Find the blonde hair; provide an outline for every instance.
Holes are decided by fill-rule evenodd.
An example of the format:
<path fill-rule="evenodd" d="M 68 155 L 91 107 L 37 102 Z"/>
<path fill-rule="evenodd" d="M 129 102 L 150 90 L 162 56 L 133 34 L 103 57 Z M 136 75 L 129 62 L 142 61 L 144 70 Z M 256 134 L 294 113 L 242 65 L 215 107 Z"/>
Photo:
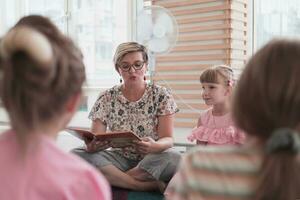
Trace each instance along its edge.
<path fill-rule="evenodd" d="M 218 65 L 214 66 L 205 70 L 200 76 L 200 82 L 203 83 L 213 83 L 222 84 L 226 86 L 232 86 L 233 83 L 234 85 L 234 73 L 232 69 L 228 66 L 224 65 Z"/>
<path fill-rule="evenodd" d="M 148 57 L 147 50 L 145 46 L 135 42 L 125 42 L 127 43 L 122 43 L 117 47 L 113 60 L 115 67 L 116 71 L 118 71 L 118 66 L 124 57 L 125 56 L 130 53 L 137 52 L 141 52 L 143 57 L 143 61 L 146 63 L 148 63 Z"/>
<path fill-rule="evenodd" d="M 0 84 L 0 90 L 1 96 L 4 106 L 8 112 L 12 128 L 14 129 L 21 143 L 25 140 L 34 129 L 42 124 L 46 123 L 63 113 L 65 104 L 71 96 L 81 92 L 82 85 L 85 80 L 85 71 L 81 52 L 70 39 L 63 35 L 49 19 L 38 15 L 30 15 L 22 18 L 1 40 L 0 53 L 0 68 L 3 74 Z"/>

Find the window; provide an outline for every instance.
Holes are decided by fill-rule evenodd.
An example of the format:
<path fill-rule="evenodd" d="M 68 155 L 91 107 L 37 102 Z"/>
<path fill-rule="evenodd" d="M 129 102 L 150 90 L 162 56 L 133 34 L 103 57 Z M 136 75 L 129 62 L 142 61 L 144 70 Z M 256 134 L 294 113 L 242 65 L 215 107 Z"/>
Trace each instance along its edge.
<path fill-rule="evenodd" d="M 128 26 L 129 16 L 129 8 L 131 5 L 129 1 L 119 0 L 37 0 L 27 0 L 27 14 L 41 14 L 50 17 L 63 32 L 70 35 L 81 49 L 83 53 L 86 67 L 87 81 L 87 87 L 106 88 L 115 85 L 119 79 L 113 65 L 112 59 L 116 46 L 120 43 L 130 40 L 130 27 Z"/>
<path fill-rule="evenodd" d="M 274 37 L 278 36 L 299 37 L 300 29 L 300 0 L 284 0 L 286 1 L 279 0 L 254 0 L 253 10 L 254 28 L 254 50 L 260 47 Z"/>

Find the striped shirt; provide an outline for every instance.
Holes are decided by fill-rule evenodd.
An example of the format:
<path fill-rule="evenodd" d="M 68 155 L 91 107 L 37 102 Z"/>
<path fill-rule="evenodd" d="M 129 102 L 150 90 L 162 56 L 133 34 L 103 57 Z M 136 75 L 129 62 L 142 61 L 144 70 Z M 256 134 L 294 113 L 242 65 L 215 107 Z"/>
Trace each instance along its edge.
<path fill-rule="evenodd" d="M 193 149 L 183 158 L 178 174 L 176 174 L 169 187 L 170 190 L 166 198 L 174 200 L 224 200 L 248 200 L 253 199 L 257 184 L 257 179 L 262 161 L 262 155 L 259 150 L 250 147 L 220 146 L 200 146 Z"/>

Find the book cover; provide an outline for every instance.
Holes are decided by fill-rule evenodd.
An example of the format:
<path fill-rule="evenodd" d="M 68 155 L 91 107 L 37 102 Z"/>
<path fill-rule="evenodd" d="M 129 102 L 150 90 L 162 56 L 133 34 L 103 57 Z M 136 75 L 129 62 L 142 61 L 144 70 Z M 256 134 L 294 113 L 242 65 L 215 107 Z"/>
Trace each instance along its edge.
<path fill-rule="evenodd" d="M 65 130 L 67 131 L 73 135 L 85 141 L 91 141 L 95 138 L 100 141 L 108 141 L 111 145 L 109 146 L 116 148 L 120 148 L 134 145 L 133 141 L 141 141 L 141 138 L 134 133 L 130 131 L 110 132 L 108 132 L 104 134 L 98 135 L 94 135 L 93 133 L 86 129 L 74 127 L 70 127 Z"/>

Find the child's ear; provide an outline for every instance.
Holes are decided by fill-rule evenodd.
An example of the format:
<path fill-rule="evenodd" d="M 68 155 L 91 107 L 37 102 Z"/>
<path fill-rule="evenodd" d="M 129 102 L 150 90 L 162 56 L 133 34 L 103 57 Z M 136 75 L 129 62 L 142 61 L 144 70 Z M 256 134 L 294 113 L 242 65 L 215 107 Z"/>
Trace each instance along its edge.
<path fill-rule="evenodd" d="M 231 86 L 227 86 L 226 89 L 225 94 L 226 96 L 230 96 L 232 92 L 232 88 L 233 89 Z"/>
<path fill-rule="evenodd" d="M 70 113 L 75 112 L 80 104 L 81 102 L 82 97 L 82 93 L 80 92 L 75 94 L 71 97 L 70 97 L 66 104 L 66 111 Z"/>

